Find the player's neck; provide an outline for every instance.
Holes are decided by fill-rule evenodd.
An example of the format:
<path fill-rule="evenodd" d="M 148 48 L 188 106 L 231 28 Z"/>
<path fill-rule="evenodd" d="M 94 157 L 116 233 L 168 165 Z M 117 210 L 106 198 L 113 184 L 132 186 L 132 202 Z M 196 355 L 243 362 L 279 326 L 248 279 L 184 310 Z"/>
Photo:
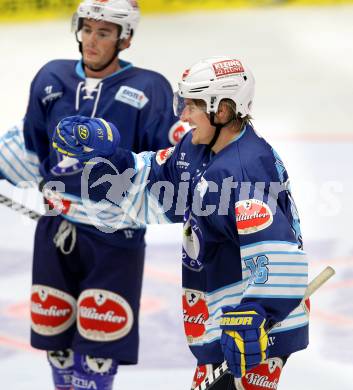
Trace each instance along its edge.
<path fill-rule="evenodd" d="M 95 71 L 85 66 L 85 71 L 86 77 L 94 78 L 98 78 L 102 79 L 116 72 L 121 69 L 118 58 L 116 59 L 104 69 L 99 71 Z"/>
<path fill-rule="evenodd" d="M 241 127 L 239 126 L 233 127 L 235 126 L 230 126 L 232 127 L 225 127 L 221 129 L 220 134 L 216 142 L 212 148 L 212 151 L 216 154 L 218 153 L 234 140 L 238 137 L 241 132 Z"/>

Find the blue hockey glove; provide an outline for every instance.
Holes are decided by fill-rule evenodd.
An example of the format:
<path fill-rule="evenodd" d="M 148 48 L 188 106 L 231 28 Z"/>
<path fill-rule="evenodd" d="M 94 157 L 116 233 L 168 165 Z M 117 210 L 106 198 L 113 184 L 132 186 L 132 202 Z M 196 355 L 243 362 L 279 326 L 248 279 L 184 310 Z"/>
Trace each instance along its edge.
<path fill-rule="evenodd" d="M 102 156 L 104 157 L 113 154 L 120 141 L 120 134 L 117 128 L 111 123 L 107 122 L 101 118 L 91 118 L 83 116 L 72 116 L 63 119 L 58 123 L 53 136 L 52 145 L 61 154 L 81 160 L 86 161 L 93 157 Z"/>
<path fill-rule="evenodd" d="M 221 344 L 222 349 L 230 370 L 235 377 L 240 378 L 244 376 L 245 372 L 255 367 L 268 358 L 268 337 L 264 328 L 266 321 L 266 313 L 260 305 L 253 303 L 247 303 L 232 307 L 226 307 L 222 308 L 223 314 L 220 320 L 220 328 L 222 329 Z"/>

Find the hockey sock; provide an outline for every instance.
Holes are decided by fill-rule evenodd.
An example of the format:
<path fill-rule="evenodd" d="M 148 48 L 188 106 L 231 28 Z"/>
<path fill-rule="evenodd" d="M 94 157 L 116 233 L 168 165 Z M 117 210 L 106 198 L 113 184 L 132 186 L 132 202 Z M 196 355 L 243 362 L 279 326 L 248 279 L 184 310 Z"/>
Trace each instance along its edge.
<path fill-rule="evenodd" d="M 73 370 L 74 362 L 74 355 L 72 349 L 67 349 L 60 351 L 47 351 L 47 357 L 52 370 L 53 379 L 55 387 L 55 390 L 70 390 L 71 386 Z"/>
<path fill-rule="evenodd" d="M 74 356 L 74 371 L 72 379 L 73 390 L 91 389 L 102 390 L 112 390 L 114 378 L 117 372 L 118 362 L 113 359 L 105 358 L 97 358 L 87 355 L 83 355 L 75 353 Z"/>

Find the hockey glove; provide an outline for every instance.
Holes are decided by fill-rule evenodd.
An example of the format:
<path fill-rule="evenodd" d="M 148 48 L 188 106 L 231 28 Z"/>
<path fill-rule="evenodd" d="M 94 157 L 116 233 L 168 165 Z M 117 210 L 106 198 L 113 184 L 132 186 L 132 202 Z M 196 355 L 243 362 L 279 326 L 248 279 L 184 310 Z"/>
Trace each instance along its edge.
<path fill-rule="evenodd" d="M 86 161 L 93 157 L 102 156 L 104 157 L 113 154 L 120 141 L 120 134 L 117 128 L 111 123 L 107 122 L 103 119 L 99 118 L 92 118 L 81 116 L 73 116 L 62 119 L 58 124 L 53 135 L 52 146 L 60 153 L 67 156 L 76 158 L 82 161 Z"/>
<path fill-rule="evenodd" d="M 240 378 L 244 376 L 245 372 L 255 367 L 268 358 L 268 337 L 264 328 L 266 321 L 266 314 L 262 307 L 255 303 L 241 304 L 235 307 L 226 307 L 222 308 L 223 314 L 220 320 L 220 328 L 222 329 L 221 344 L 222 349 L 230 370 L 235 377 Z"/>

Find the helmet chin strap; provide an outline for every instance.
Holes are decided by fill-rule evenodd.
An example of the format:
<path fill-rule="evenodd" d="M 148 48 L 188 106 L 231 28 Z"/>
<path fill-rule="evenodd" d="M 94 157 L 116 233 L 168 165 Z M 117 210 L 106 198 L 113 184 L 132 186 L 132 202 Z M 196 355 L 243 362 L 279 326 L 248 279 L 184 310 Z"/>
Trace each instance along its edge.
<path fill-rule="evenodd" d="M 215 121 L 215 114 L 216 113 L 212 112 L 210 114 L 210 122 L 213 127 L 215 127 L 215 131 L 214 135 L 212 139 L 208 145 L 209 150 L 210 149 L 214 146 L 218 139 L 222 128 L 226 126 L 234 120 L 234 118 L 231 118 L 230 120 L 223 124 L 216 124 Z"/>

